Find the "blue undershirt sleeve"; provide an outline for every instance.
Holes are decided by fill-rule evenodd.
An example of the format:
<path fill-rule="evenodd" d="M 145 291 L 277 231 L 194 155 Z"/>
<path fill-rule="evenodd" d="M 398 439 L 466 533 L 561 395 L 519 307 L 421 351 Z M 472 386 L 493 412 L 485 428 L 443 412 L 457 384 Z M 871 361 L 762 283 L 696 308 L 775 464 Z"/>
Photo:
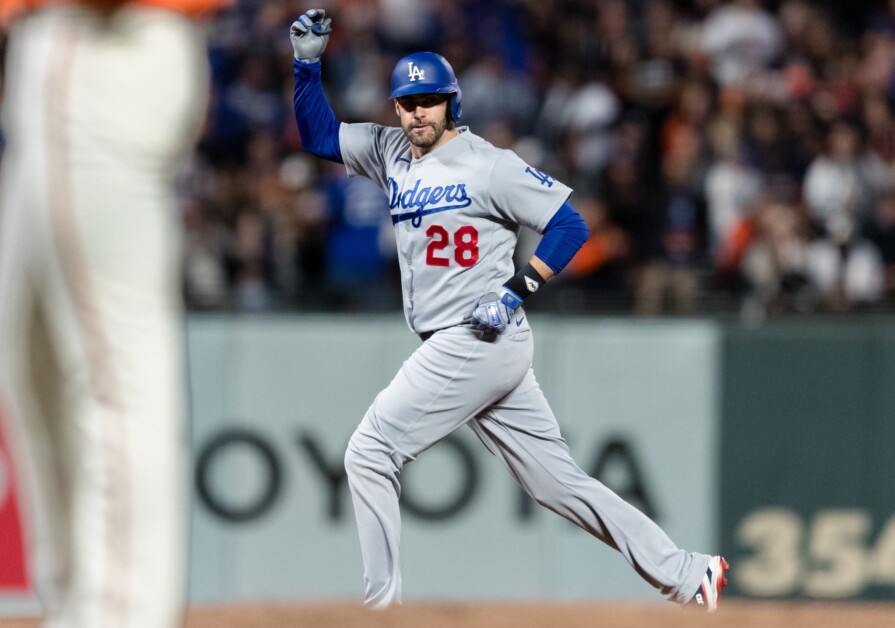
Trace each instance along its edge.
<path fill-rule="evenodd" d="M 589 229 L 579 213 L 566 201 L 557 211 L 548 223 L 534 254 L 549 267 L 556 274 L 562 270 L 589 237 Z"/>
<path fill-rule="evenodd" d="M 293 65 L 295 78 L 294 99 L 295 116 L 303 147 L 307 152 L 322 158 L 344 164 L 341 154 L 339 135 L 340 124 L 326 98 L 323 90 L 321 78 L 321 62 L 303 63 L 293 59 Z"/>

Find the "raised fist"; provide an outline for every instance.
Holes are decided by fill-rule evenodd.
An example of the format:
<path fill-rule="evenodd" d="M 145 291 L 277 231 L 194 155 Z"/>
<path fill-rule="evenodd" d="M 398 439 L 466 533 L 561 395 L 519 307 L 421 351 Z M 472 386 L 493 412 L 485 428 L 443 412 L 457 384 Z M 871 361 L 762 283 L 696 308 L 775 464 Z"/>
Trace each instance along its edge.
<path fill-rule="evenodd" d="M 290 37 L 294 52 L 295 59 L 305 63 L 313 63 L 319 60 L 326 47 L 331 31 L 331 18 L 325 18 L 325 11 L 321 9 L 312 9 L 300 16 L 290 27 Z"/>

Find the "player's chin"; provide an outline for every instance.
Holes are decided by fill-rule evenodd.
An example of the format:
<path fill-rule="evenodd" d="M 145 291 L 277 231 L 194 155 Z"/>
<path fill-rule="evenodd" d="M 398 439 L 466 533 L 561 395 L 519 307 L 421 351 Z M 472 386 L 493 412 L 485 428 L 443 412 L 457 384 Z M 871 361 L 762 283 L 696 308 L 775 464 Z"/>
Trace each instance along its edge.
<path fill-rule="evenodd" d="M 433 146 L 439 138 L 440 134 L 435 131 L 431 126 L 411 128 L 406 134 L 410 142 L 415 146 L 421 148 L 427 148 Z"/>

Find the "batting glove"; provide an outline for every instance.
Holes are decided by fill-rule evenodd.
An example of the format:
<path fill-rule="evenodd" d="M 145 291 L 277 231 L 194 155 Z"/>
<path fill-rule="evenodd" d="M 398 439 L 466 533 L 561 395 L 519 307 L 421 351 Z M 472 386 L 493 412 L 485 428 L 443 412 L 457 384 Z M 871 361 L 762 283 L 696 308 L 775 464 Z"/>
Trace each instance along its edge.
<path fill-rule="evenodd" d="M 290 37 L 294 52 L 295 59 L 304 63 L 314 63 L 318 61 L 326 47 L 331 31 L 331 18 L 325 18 L 325 11 L 321 9 L 311 9 L 301 16 L 290 26 Z"/>
<path fill-rule="evenodd" d="M 499 295 L 493 292 L 489 292 L 479 298 L 473 309 L 471 316 L 471 322 L 475 328 L 485 332 L 501 333 L 505 330 L 515 311 L 522 303 L 522 299 L 512 291 L 504 287 Z"/>

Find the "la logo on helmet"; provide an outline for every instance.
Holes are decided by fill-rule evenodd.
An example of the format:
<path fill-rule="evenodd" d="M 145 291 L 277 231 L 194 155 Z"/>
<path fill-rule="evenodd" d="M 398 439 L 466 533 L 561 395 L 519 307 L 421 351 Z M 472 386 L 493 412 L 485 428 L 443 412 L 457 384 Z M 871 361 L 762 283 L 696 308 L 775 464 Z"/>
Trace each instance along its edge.
<path fill-rule="evenodd" d="M 408 77 L 411 82 L 418 80 L 425 80 L 425 74 L 423 70 L 419 68 L 416 64 L 412 62 L 408 62 Z"/>

